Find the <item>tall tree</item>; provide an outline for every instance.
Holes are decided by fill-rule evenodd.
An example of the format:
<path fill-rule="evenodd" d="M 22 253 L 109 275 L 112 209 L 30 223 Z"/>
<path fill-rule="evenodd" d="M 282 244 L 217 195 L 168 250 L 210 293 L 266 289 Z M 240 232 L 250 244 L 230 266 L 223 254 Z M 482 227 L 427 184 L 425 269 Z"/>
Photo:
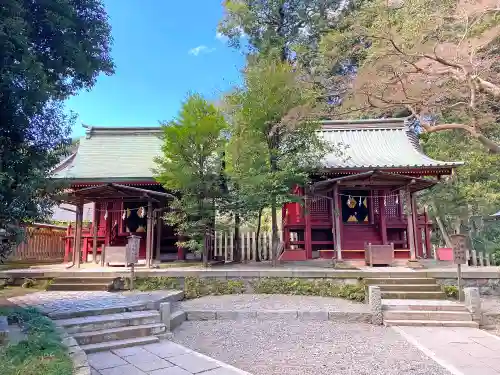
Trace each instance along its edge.
<path fill-rule="evenodd" d="M 391 115 L 398 113 L 416 119 L 419 126 L 426 134 L 452 130 L 464 133 L 493 153 L 500 153 L 499 138 L 491 131 L 493 127 L 498 127 L 498 100 L 500 96 L 500 67 L 498 60 L 500 33 L 500 9 L 496 0 L 479 1 L 439 0 L 376 0 L 364 2 L 361 7 L 343 20 L 344 26 L 323 37 L 322 48 L 327 70 L 334 71 L 350 60 L 361 62 L 348 96 L 344 99 L 338 113 L 348 116 L 363 114 Z"/>
<path fill-rule="evenodd" d="M 208 250 L 204 244 L 206 234 L 214 225 L 216 210 L 216 202 L 222 198 L 221 177 L 222 157 L 226 140 L 224 132 L 227 126 L 224 116 L 214 105 L 210 104 L 201 96 L 193 93 L 183 104 L 177 119 L 163 125 L 164 135 L 164 142 L 162 148 L 162 156 L 156 160 L 158 166 L 156 179 L 167 189 L 178 193 L 178 198 L 173 201 L 173 210 L 167 214 L 167 220 L 177 228 L 178 234 L 190 239 L 181 245 L 198 252 L 202 251 L 204 263 L 208 261 Z"/>
<path fill-rule="evenodd" d="M 350 4 L 350 0 L 224 0 L 225 14 L 219 25 L 219 32 L 227 36 L 231 45 L 239 48 L 243 37 L 247 43 L 251 53 L 276 54 L 282 61 L 294 59 L 299 51 L 304 53 L 314 51 L 322 34 L 336 22 L 338 14 Z"/>
<path fill-rule="evenodd" d="M 310 119 L 310 110 L 314 106 L 315 92 L 309 84 L 301 80 L 302 76 L 299 69 L 285 62 L 270 58 L 258 58 L 250 63 L 244 73 L 244 86 L 232 96 L 231 101 L 234 111 L 232 118 L 235 124 L 234 138 L 239 137 L 245 141 L 238 143 L 238 153 L 243 155 L 241 172 L 238 176 L 241 190 L 248 189 L 249 193 L 242 195 L 251 197 L 259 205 L 264 205 L 271 208 L 271 218 L 273 259 L 276 260 L 279 239 L 278 235 L 277 206 L 285 202 L 298 199 L 291 194 L 291 189 L 294 184 L 304 185 L 308 181 L 311 171 L 318 166 L 325 147 L 317 136 L 318 123 Z M 252 192 L 261 192 L 256 197 Z"/>
<path fill-rule="evenodd" d="M 4 259 L 13 247 L 12 242 L 21 238 L 22 234 L 19 223 L 44 219 L 53 203 L 50 199 L 53 187 L 48 183 L 48 178 L 53 167 L 57 164 L 69 141 L 67 137 L 74 117 L 65 114 L 62 102 L 81 89 L 90 89 L 100 73 L 112 74 L 114 69 L 110 53 L 111 38 L 107 15 L 100 0 L 66 0 L 52 1 L 6 0 L 0 6 L 0 55 L 2 59 L 0 66 L 0 236 L 7 240 L 0 249 L 0 258 Z"/>

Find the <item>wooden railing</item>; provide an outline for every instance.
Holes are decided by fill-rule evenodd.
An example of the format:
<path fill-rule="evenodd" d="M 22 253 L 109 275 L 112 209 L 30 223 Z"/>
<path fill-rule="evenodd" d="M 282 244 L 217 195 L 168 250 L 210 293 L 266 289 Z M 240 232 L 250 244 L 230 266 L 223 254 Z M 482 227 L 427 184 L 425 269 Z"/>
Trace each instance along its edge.
<path fill-rule="evenodd" d="M 26 227 L 26 239 L 20 244 L 17 247 L 9 257 L 8 261 L 46 262 L 50 261 L 55 263 L 63 261 L 64 255 L 64 238 L 66 235 L 66 227 L 44 224 L 34 224 Z"/>
<path fill-rule="evenodd" d="M 232 261 L 234 252 L 234 232 L 229 232 L 215 231 L 214 248 L 214 252 L 215 256 L 221 256 L 227 261 Z M 242 256 L 242 261 L 253 261 L 257 259 L 257 240 L 256 232 L 245 232 L 240 234 L 240 249 Z M 259 260 L 271 260 L 272 234 L 271 232 L 261 232 L 259 235 Z M 281 234 L 279 236 L 281 239 Z"/>

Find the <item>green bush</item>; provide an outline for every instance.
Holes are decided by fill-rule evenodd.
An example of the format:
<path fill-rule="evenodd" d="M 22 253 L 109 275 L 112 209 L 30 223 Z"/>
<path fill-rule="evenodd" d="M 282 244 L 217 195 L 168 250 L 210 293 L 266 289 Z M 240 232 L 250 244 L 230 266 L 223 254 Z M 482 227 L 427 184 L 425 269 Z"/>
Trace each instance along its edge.
<path fill-rule="evenodd" d="M 0 308 L 0 315 L 7 316 L 10 323 L 16 323 L 22 327 L 28 338 L 15 344 L 9 344 L 0 348 L 0 374 L 5 375 L 71 375 L 73 366 L 66 347 L 62 344 L 61 339 L 50 319 L 44 316 L 35 309 L 7 308 Z"/>
<path fill-rule="evenodd" d="M 332 280 L 324 279 L 312 280 L 297 278 L 290 279 L 282 278 L 263 278 L 252 283 L 255 293 L 270 294 L 306 295 L 332 297 L 338 297 L 350 300 L 361 302 L 365 301 L 365 285 L 361 282 L 354 284 L 338 284 Z"/>
<path fill-rule="evenodd" d="M 147 277 L 143 278 L 137 278 L 134 283 L 135 288 L 141 291 L 166 290 L 164 289 L 179 289 L 180 287 L 179 283 L 177 279 L 173 277 Z M 128 288 L 129 279 L 125 278 L 126 288 Z"/>
<path fill-rule="evenodd" d="M 451 285 L 444 285 L 446 286 L 442 286 L 443 292 L 445 293 L 447 297 L 451 298 L 458 299 L 459 295 L 459 291 L 457 286 Z"/>

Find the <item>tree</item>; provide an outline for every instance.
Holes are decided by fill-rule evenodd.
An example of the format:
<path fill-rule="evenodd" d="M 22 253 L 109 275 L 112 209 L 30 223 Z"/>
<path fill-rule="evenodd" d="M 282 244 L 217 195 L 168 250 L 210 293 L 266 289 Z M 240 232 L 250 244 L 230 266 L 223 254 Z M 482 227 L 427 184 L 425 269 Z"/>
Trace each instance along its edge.
<path fill-rule="evenodd" d="M 173 210 L 167 213 L 166 220 L 177 228 L 178 234 L 189 239 L 181 245 L 196 251 L 203 251 L 203 258 L 205 265 L 208 260 L 208 250 L 204 244 L 206 234 L 214 225 L 216 213 L 216 203 L 222 197 L 220 176 L 224 146 L 226 141 L 224 132 L 227 128 L 227 124 L 221 112 L 213 105 L 209 103 L 197 93 L 189 96 L 183 104 L 177 119 L 163 125 L 164 136 L 162 150 L 162 156 L 156 160 L 158 166 L 156 179 L 167 189 L 175 192 L 179 195 L 172 204 Z"/>
<path fill-rule="evenodd" d="M 219 32 L 228 37 L 230 45 L 240 48 L 242 36 L 246 39 L 251 53 L 276 54 L 282 61 L 295 59 L 298 50 L 304 54 L 315 50 L 322 34 L 336 22 L 338 14 L 348 6 L 351 1 L 341 0 L 224 0 L 225 14 L 219 25 Z"/>
<path fill-rule="evenodd" d="M 287 63 L 271 58 L 258 58 L 250 62 L 244 73 L 244 86 L 230 97 L 230 104 L 233 109 L 232 117 L 233 125 L 231 142 L 237 146 L 229 149 L 239 158 L 240 163 L 234 177 L 238 182 L 243 197 L 251 198 L 250 207 L 271 207 L 271 220 L 273 259 L 276 260 L 278 243 L 277 205 L 298 199 L 291 194 L 291 188 L 296 184 L 305 185 L 309 179 L 311 172 L 317 168 L 324 151 L 324 145 L 317 136 L 318 123 L 310 118 L 311 109 L 315 103 L 315 91 L 308 83 L 301 80 L 302 76 L 300 70 Z"/>
<path fill-rule="evenodd" d="M 360 63 L 348 94 L 342 101 L 342 106 L 336 111 L 337 115 L 351 116 L 360 112 L 364 115 L 403 115 L 416 120 L 421 131 L 431 133 L 452 130 L 462 131 L 469 137 L 479 142 L 490 152 L 500 153 L 499 138 L 491 132 L 492 127 L 497 127 L 498 103 L 500 96 L 500 66 L 497 59 L 500 37 L 500 9 L 495 1 L 461 2 L 457 0 L 440 1 L 436 0 L 377 0 L 365 2 L 355 11 L 343 20 L 343 26 L 323 37 L 322 46 L 326 70 L 334 71 L 350 60 Z"/>
<path fill-rule="evenodd" d="M 494 154 L 486 153 L 482 145 L 476 142 L 464 133 L 450 132 L 440 132 L 431 136 L 424 133 L 422 137 L 425 152 L 436 159 L 445 160 L 461 160 L 466 163 L 457 169 L 454 175 L 424 193 L 419 199 L 419 203 L 428 206 L 431 214 L 438 227 L 440 233 L 439 240 L 449 245 L 446 236 L 452 233 L 473 234 L 475 218 L 488 216 L 500 210 L 500 158 Z M 500 135 L 500 130 L 496 133 Z"/>
<path fill-rule="evenodd" d="M 63 0 L 51 2 L 20 0 L 6 0 L 0 7 L 0 53 L 2 60 L 0 68 L 0 234 L 5 240 L 0 250 L 0 259 L 5 259 L 13 247 L 13 243 L 21 239 L 23 232 L 19 224 L 43 219 L 47 216 L 53 203 L 51 198 L 55 188 L 49 182 L 50 172 L 67 150 L 69 131 L 75 116 L 65 114 L 62 102 L 81 89 L 90 89 L 100 73 L 112 74 L 114 67 L 109 53 L 111 42 L 110 29 L 106 13 L 100 0 Z"/>

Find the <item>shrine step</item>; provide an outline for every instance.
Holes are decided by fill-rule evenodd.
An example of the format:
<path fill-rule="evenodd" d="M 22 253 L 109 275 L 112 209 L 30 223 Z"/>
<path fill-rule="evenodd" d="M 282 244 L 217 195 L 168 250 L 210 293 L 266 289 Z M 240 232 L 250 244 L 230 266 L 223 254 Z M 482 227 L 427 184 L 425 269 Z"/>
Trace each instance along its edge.
<path fill-rule="evenodd" d="M 121 279 L 118 277 L 59 277 L 54 280 L 56 282 L 54 283 L 69 284 L 111 284 Z"/>
<path fill-rule="evenodd" d="M 113 341 L 129 339 L 152 336 L 164 333 L 165 331 L 165 325 L 161 323 L 155 323 L 153 324 L 143 325 L 123 327 L 114 328 L 94 331 L 77 333 L 73 334 L 73 338 L 81 345 L 87 345 Z"/>
<path fill-rule="evenodd" d="M 116 340 L 94 344 L 83 345 L 79 346 L 87 353 L 92 353 L 96 352 L 135 346 L 145 345 L 159 342 L 159 338 L 155 336 L 146 336 L 148 337 L 131 338 L 133 339 Z"/>
<path fill-rule="evenodd" d="M 383 312 L 383 316 L 384 320 L 394 321 L 405 320 L 414 320 L 421 321 L 425 320 L 434 321 L 472 321 L 472 316 L 469 312 L 463 311 L 428 311 L 422 310 L 418 311 L 404 310 L 388 310 Z"/>
<path fill-rule="evenodd" d="M 407 292 L 405 291 L 415 292 L 424 291 L 437 292 L 441 292 L 441 287 L 436 284 L 408 284 L 404 285 L 392 284 L 381 284 L 379 286 L 381 291 L 383 292 L 402 291 Z"/>
<path fill-rule="evenodd" d="M 64 283 L 56 281 L 47 288 L 47 290 L 52 291 L 109 291 L 113 289 L 112 283 Z"/>
<path fill-rule="evenodd" d="M 479 324 L 475 322 L 471 321 L 446 321 L 424 320 L 384 320 L 384 326 L 413 326 L 420 327 L 425 326 L 430 327 L 428 326 L 441 327 L 463 327 L 478 328 Z"/>
<path fill-rule="evenodd" d="M 464 305 L 454 301 L 444 300 L 413 300 L 409 299 L 405 300 L 393 299 L 382 300 L 382 308 L 384 312 L 389 310 L 404 311 L 425 311 L 429 312 L 436 311 L 447 311 L 464 312 L 468 312 L 467 308 Z"/>
<path fill-rule="evenodd" d="M 56 320 L 56 324 L 63 327 L 68 334 L 74 334 L 129 326 L 135 326 L 159 323 L 160 321 L 160 313 L 155 310 L 145 310 L 143 311 L 136 311 L 115 313 L 104 315 L 89 316 L 66 319 Z"/>
<path fill-rule="evenodd" d="M 400 290 L 396 291 L 381 291 L 381 295 L 382 299 L 414 299 L 435 300 L 446 299 L 446 295 L 441 291 L 403 291 Z"/>
<path fill-rule="evenodd" d="M 415 284 L 419 285 L 428 284 L 436 284 L 436 280 L 432 278 L 419 278 L 410 277 L 406 278 L 367 278 L 363 281 L 368 285 L 381 285 L 379 286 L 390 284 L 397 284 L 402 285 Z"/>

